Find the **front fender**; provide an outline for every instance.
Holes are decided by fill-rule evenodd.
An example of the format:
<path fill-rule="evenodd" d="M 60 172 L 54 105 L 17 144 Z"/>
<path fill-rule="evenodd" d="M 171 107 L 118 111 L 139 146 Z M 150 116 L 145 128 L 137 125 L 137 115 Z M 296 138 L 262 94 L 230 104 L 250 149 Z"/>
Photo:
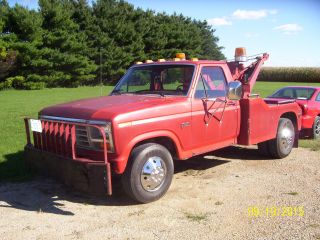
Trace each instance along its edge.
<path fill-rule="evenodd" d="M 135 137 L 131 139 L 131 140 L 126 146 L 121 153 L 114 162 L 114 171 L 118 174 L 122 174 L 125 170 L 128 161 L 131 153 L 134 147 L 139 143 L 146 140 L 156 138 L 163 137 L 167 137 L 171 139 L 175 145 L 178 158 L 184 158 L 184 156 L 180 141 L 176 134 L 170 131 L 166 130 L 158 130 L 156 131 L 149 132 L 142 134 L 138 135 Z"/>

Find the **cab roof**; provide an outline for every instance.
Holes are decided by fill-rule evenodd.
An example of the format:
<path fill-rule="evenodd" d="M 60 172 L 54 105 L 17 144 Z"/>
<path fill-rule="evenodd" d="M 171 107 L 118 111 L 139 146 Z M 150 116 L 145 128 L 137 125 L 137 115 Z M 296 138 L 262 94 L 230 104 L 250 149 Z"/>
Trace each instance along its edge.
<path fill-rule="evenodd" d="M 135 64 L 132 66 L 142 66 L 155 65 L 159 65 L 176 64 L 192 64 L 196 65 L 203 64 L 226 64 L 227 62 L 226 60 L 222 60 L 218 61 L 219 60 L 180 60 L 176 61 L 172 60 L 166 60 L 164 61 L 157 61 L 146 63 Z"/>

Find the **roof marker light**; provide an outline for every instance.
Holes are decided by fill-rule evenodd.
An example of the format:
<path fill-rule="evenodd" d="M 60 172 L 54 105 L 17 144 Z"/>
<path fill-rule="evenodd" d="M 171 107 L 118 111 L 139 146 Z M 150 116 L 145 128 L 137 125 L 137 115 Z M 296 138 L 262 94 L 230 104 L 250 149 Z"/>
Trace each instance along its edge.
<path fill-rule="evenodd" d="M 198 58 L 191 58 L 191 61 L 198 61 Z"/>
<path fill-rule="evenodd" d="M 156 61 L 161 62 L 165 62 L 165 59 L 159 59 Z"/>
<path fill-rule="evenodd" d="M 145 63 L 152 63 L 154 61 L 150 60 L 145 60 Z"/>
<path fill-rule="evenodd" d="M 142 64 L 144 62 L 138 61 L 134 64 Z"/>
<path fill-rule="evenodd" d="M 176 53 L 176 58 L 178 58 L 182 60 L 185 60 L 186 58 L 185 53 Z"/>

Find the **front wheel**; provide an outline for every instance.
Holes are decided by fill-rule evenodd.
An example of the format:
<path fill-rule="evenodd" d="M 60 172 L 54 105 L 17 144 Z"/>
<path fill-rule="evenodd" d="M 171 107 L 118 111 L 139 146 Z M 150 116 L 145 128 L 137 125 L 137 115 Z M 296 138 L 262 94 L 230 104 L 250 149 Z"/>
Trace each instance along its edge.
<path fill-rule="evenodd" d="M 129 196 L 138 202 L 145 203 L 151 202 L 159 199 L 165 194 L 170 186 L 173 176 L 174 169 L 172 157 L 169 151 L 164 146 L 153 143 L 146 143 L 148 144 L 143 144 L 137 147 L 133 150 L 125 172 L 122 177 L 122 184 L 124 189 Z"/>
<path fill-rule="evenodd" d="M 268 142 L 269 148 L 268 148 L 270 155 L 274 158 L 280 159 L 285 157 L 289 155 L 293 147 L 293 146 L 295 139 L 295 129 L 293 124 L 291 120 L 287 118 L 280 118 L 277 131 L 277 135 L 275 139 L 273 139 Z"/>
<path fill-rule="evenodd" d="M 315 118 L 313 125 L 313 138 L 316 139 L 320 139 L 320 117 L 318 116 L 316 117 Z"/>

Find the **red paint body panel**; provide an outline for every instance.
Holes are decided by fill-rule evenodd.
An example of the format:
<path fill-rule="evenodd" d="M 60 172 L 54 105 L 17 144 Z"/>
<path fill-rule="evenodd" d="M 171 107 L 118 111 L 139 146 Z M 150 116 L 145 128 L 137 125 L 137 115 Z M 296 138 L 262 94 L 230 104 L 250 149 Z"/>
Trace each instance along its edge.
<path fill-rule="evenodd" d="M 300 130 L 301 128 L 301 110 L 299 106 L 294 102 L 286 104 L 281 105 L 275 104 L 267 104 L 263 99 L 259 98 L 255 98 L 251 99 L 240 99 L 241 113 L 241 130 L 238 139 L 239 144 L 247 145 L 256 144 L 276 137 L 278 122 L 279 118 L 285 113 L 293 113 L 297 118 L 297 129 Z"/>
<path fill-rule="evenodd" d="M 297 118 L 297 130 L 301 128 L 301 109 L 297 103 L 280 104 L 268 104 L 260 98 L 251 99 L 249 95 L 261 66 L 266 57 L 257 60 L 253 77 L 251 82 L 244 83 L 246 96 L 238 102 L 227 99 L 223 107 L 219 107 L 219 102 L 204 101 L 195 97 L 196 88 L 202 67 L 210 66 L 219 67 L 223 70 L 227 82 L 235 81 L 235 75 L 232 71 L 237 69 L 238 64 L 234 64 L 231 72 L 229 63 L 223 61 L 185 61 L 142 64 L 141 66 L 156 64 L 193 64 L 195 68 L 192 81 L 187 96 L 136 95 L 126 94 L 81 100 L 49 107 L 42 110 L 38 115 L 76 119 L 108 121 L 112 123 L 112 135 L 115 148 L 115 152 L 105 157 L 112 165 L 112 171 L 119 174 L 124 172 L 131 152 L 135 145 L 143 141 L 161 137 L 169 138 L 174 143 L 178 159 L 186 159 L 190 157 L 234 144 L 255 144 L 275 137 L 279 119 L 281 115 L 290 112 Z M 45 122 L 44 128 L 46 136 L 59 133 L 65 136 L 65 142 L 69 141 L 74 149 L 74 130 L 65 129 L 62 133 Z M 51 138 L 45 137 L 46 141 L 51 144 Z M 66 147 L 60 154 L 71 149 Z M 74 152 L 72 148 L 70 154 L 74 157 Z M 237 75 L 241 77 L 240 71 L 236 71 Z M 87 157 L 93 154 L 88 151 Z M 84 151 L 80 154 L 87 155 Z"/>

